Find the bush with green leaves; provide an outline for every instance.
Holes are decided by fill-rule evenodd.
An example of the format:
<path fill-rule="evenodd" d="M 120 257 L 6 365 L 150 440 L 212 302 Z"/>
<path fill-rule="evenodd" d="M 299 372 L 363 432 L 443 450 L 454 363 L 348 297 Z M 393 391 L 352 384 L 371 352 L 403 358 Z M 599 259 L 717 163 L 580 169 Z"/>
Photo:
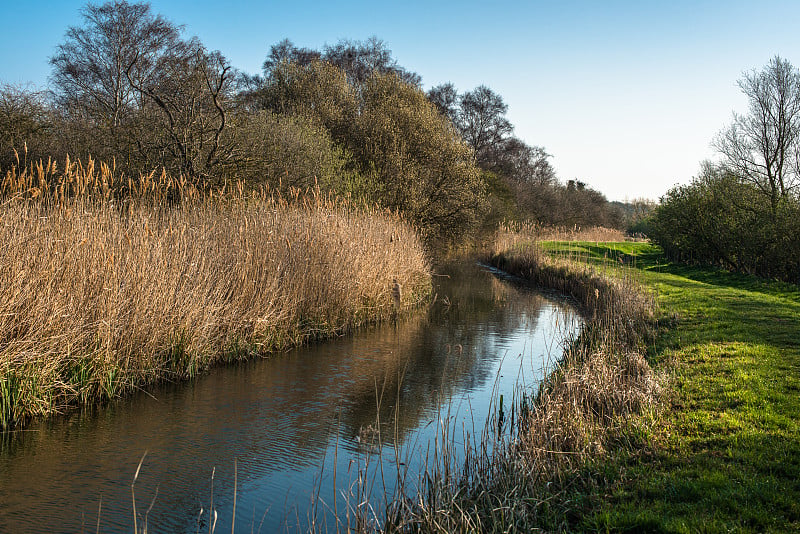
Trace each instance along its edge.
<path fill-rule="evenodd" d="M 347 142 L 362 164 L 374 172 L 380 189 L 381 201 L 388 207 L 403 211 L 414 220 L 428 238 L 452 240 L 463 237 L 476 227 L 486 208 L 486 186 L 474 161 L 473 152 L 447 120 L 442 117 L 420 89 L 407 83 L 395 74 L 375 73 L 362 87 L 363 109 Z"/>
<path fill-rule="evenodd" d="M 353 166 L 351 157 L 348 151 L 334 143 L 327 129 L 320 124 L 300 115 L 280 115 L 265 111 L 246 116 L 240 127 L 243 157 L 236 178 L 242 180 L 251 187 L 263 185 L 286 192 L 291 188 L 306 189 L 317 186 L 326 191 L 331 191 L 358 199 L 369 198 L 372 193 L 369 184 Z"/>
<path fill-rule="evenodd" d="M 650 218 L 651 238 L 660 245 L 666 254 L 675 260 L 720 266 L 729 270 L 749 273 L 792 281 L 800 281 L 800 202 L 790 197 L 784 198 L 774 211 L 770 204 L 763 202 L 763 196 L 756 186 L 722 167 L 706 164 L 697 178 L 690 184 L 672 188 L 662 199 Z"/>
<path fill-rule="evenodd" d="M 475 163 L 473 150 L 466 144 L 447 118 L 441 115 L 422 90 L 395 73 L 374 71 L 365 81 L 351 80 L 341 68 L 324 61 L 314 60 L 305 64 L 284 62 L 273 68 L 267 82 L 256 98 L 260 105 L 284 116 L 300 117 L 309 124 L 322 126 L 342 152 L 353 156 L 345 168 L 351 172 L 349 181 L 354 192 L 386 208 L 402 211 L 429 240 L 460 240 L 475 229 L 486 209 L 486 186 Z"/>

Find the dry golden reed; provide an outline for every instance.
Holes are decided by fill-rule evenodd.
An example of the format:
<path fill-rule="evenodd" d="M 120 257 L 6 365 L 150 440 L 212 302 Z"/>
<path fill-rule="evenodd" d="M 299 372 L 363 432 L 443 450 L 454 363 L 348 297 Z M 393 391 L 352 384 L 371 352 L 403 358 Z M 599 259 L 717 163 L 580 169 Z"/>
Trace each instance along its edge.
<path fill-rule="evenodd" d="M 554 257 L 545 253 L 534 243 L 506 248 L 513 237 L 504 236 L 491 261 L 500 268 L 523 277 L 539 286 L 554 289 L 573 298 L 584 312 L 586 322 L 580 337 L 564 355 L 556 372 L 551 375 L 540 390 L 525 423 L 529 428 L 522 441 L 528 444 L 530 452 L 553 452 L 555 459 L 575 458 L 574 454 L 596 453 L 602 450 L 605 442 L 621 424 L 627 424 L 631 416 L 644 413 L 655 406 L 662 386 L 642 353 L 656 332 L 656 297 L 641 285 L 631 270 L 601 271 L 585 261 L 569 257 Z"/>
<path fill-rule="evenodd" d="M 576 225 L 572 227 L 548 226 L 531 221 L 520 222 L 508 221 L 500 225 L 494 237 L 493 248 L 498 251 L 508 251 L 520 244 L 527 244 L 542 241 L 572 241 L 617 242 L 625 241 L 629 239 L 624 232 L 618 229 L 597 226 L 585 228 Z"/>
<path fill-rule="evenodd" d="M 51 413 L 79 403 L 93 403 L 118 396 L 155 381 L 191 376 L 220 361 L 263 354 L 310 340 L 337 335 L 364 324 L 390 318 L 426 298 L 430 291 L 430 276 L 421 243 L 410 226 L 392 213 L 358 208 L 314 192 L 296 193 L 290 201 L 261 192 L 247 193 L 240 187 L 201 190 L 161 175 L 143 176 L 117 189 L 111 169 L 67 163 L 65 172 L 47 171 L 44 165 L 30 173 L 7 173 L 0 208 L 0 372 L 0 428 L 20 424 L 34 416 Z M 393 294 L 394 279 L 403 287 L 402 300 L 396 304 Z"/>
<path fill-rule="evenodd" d="M 67 156 L 62 168 L 55 159 L 49 159 L 46 163 L 41 160 L 25 165 L 19 165 L 19 158 L 17 155 L 17 165 L 0 173 L 0 198 L 7 200 L 12 199 L 39 199 L 47 204 L 60 203 L 75 197 L 90 197 L 94 200 L 101 199 L 146 199 L 154 203 L 173 202 L 182 198 L 195 200 L 213 195 L 215 188 L 218 195 L 224 195 L 231 192 L 224 187 L 213 188 L 207 184 L 203 185 L 194 184 L 182 176 L 176 178 L 167 174 L 163 169 L 134 177 L 118 176 L 115 172 L 114 166 L 89 158 L 85 164 L 79 160 L 72 160 Z"/>

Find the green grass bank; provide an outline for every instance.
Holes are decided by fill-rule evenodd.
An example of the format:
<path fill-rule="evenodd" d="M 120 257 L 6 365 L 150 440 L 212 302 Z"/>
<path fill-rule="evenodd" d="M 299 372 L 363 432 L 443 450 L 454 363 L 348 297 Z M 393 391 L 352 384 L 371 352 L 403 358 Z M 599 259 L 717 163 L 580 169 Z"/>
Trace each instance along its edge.
<path fill-rule="evenodd" d="M 658 248 L 645 243 L 549 242 L 540 245 L 550 256 L 592 265 L 616 276 L 629 272 L 656 294 L 660 311 L 658 332 L 648 345 L 647 358 L 656 371 L 668 376 L 662 408 L 646 426 L 645 439 L 619 441 L 618 446 L 572 470 L 575 491 L 561 499 L 563 520 L 558 527 L 571 531 L 608 532 L 800 532 L 800 287 L 717 270 L 667 262 Z"/>

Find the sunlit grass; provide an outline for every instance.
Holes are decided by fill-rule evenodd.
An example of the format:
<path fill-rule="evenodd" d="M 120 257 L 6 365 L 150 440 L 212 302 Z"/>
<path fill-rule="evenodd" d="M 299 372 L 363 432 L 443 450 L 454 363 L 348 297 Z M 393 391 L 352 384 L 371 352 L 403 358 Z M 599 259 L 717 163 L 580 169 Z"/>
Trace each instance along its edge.
<path fill-rule="evenodd" d="M 652 362 L 672 376 L 668 406 L 652 428 L 652 447 L 620 449 L 603 464 L 590 467 L 586 473 L 599 481 L 593 492 L 574 497 L 591 505 L 571 523 L 570 531 L 738 532 L 797 531 L 800 527 L 800 366 L 800 287 L 714 269 L 694 267 L 668 262 L 657 247 L 642 243 L 544 242 L 540 246 L 556 257 L 569 258 L 619 271 L 634 271 L 646 286 L 656 291 L 664 314 L 660 331 L 648 353 Z"/>
<path fill-rule="evenodd" d="M 653 254 L 640 259 L 638 266 L 649 286 L 657 288 L 661 305 L 676 315 L 674 327 L 663 330 L 653 354 L 664 366 L 670 361 L 675 376 L 671 405 L 657 432 L 662 445 L 647 461 L 631 461 L 620 465 L 614 491 L 596 513 L 583 519 L 583 529 L 617 530 L 648 525 L 659 530 L 682 532 L 730 532 L 798 531 L 800 524 L 800 348 L 800 292 L 797 286 L 717 270 L 672 264 Z"/>

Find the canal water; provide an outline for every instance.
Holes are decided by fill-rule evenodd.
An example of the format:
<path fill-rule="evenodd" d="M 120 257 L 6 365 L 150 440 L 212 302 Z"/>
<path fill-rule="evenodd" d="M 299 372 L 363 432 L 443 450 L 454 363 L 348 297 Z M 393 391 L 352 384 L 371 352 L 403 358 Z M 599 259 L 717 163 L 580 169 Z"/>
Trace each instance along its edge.
<path fill-rule="evenodd" d="M 481 265 L 461 264 L 442 269 L 435 279 L 436 300 L 428 309 L 399 321 L 287 353 L 221 368 L 187 383 L 162 386 L 98 409 L 41 422 L 0 438 L 0 532 L 134 532 L 134 502 L 140 533 L 145 523 L 150 532 L 229 532 L 234 516 L 236 532 L 304 531 L 312 523 L 329 531 L 344 530 L 356 515 L 380 520 L 385 496 L 398 491 L 398 474 L 405 477 L 404 491 L 414 493 L 420 472 L 440 454 L 443 433 L 457 457 L 466 444 L 497 431 L 496 422 L 486 429 L 485 423 L 499 414 L 499 395 L 504 395 L 506 411 L 520 388 L 534 388 L 563 351 L 563 344 L 580 329 L 580 318 L 566 302 L 525 287 Z"/>

